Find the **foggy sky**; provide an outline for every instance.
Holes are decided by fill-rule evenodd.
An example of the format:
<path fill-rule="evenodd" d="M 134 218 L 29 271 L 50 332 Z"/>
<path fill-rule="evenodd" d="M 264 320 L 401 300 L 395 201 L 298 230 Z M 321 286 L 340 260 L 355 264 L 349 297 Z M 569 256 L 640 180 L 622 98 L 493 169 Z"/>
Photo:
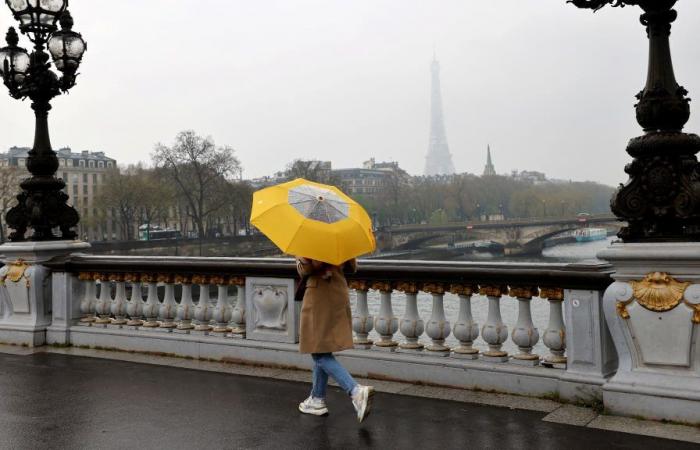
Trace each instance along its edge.
<path fill-rule="evenodd" d="M 434 46 L 441 65 L 443 100 L 447 136 L 457 172 L 482 172 L 489 143 L 497 172 L 505 173 L 513 169 L 541 170 L 551 177 L 615 184 L 627 180 L 622 168 L 629 158 L 624 149 L 629 138 L 642 133 L 634 118 L 634 95 L 644 86 L 648 41 L 638 20 L 639 7 L 607 8 L 595 14 L 566 4 L 562 0 L 162 0 L 70 0 L 76 29 L 89 42 L 77 86 L 67 95 L 56 99 L 50 118 L 53 148 L 69 146 L 75 150 L 103 150 L 123 164 L 149 159 L 155 142 L 171 143 L 178 130 L 192 129 L 236 150 L 248 179 L 279 171 L 293 158 L 331 159 L 334 167 L 356 167 L 370 157 L 396 161 L 411 174 L 422 174 L 429 135 L 430 63 Z M 680 0 L 671 40 L 677 78 L 695 96 L 700 97 L 700 1 Z M 14 145 L 32 145 L 33 118 L 29 103 L 16 101 L 4 94 L 0 98 L 0 151 Z M 692 115 L 686 131 L 700 132 L 700 105 L 692 101 Z M 0 8 L 0 28 L 15 24 L 7 7 Z"/>

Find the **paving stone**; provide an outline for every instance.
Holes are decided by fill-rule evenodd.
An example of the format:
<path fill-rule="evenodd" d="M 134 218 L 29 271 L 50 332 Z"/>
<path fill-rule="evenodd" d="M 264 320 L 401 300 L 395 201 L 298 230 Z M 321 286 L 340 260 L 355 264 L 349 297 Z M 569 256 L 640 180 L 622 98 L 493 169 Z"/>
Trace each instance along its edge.
<path fill-rule="evenodd" d="M 570 405 L 563 405 L 559 408 L 558 408 L 543 418 L 543 420 L 549 422 L 580 426 L 585 426 L 597 417 L 597 414 L 592 409 L 588 408 Z"/>
<path fill-rule="evenodd" d="M 527 410 L 545 412 L 552 412 L 561 406 L 561 404 L 550 400 L 504 394 L 480 392 L 458 389 L 427 386 L 413 386 L 402 391 L 401 394 L 406 395 L 412 395 L 420 397 L 435 398 L 469 403 L 473 403 Z"/>
<path fill-rule="evenodd" d="M 635 434 L 696 443 L 700 444 L 700 427 L 689 426 L 673 424 L 616 416 L 600 415 L 586 426 L 591 428 Z"/>

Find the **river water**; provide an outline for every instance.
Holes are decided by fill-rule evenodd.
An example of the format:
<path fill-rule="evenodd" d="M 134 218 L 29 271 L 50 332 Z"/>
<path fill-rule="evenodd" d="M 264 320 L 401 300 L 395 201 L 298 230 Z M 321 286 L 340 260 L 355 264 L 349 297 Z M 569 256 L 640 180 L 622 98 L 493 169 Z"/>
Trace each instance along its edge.
<path fill-rule="evenodd" d="M 614 238 L 610 236 L 608 239 L 584 243 L 563 244 L 545 249 L 541 257 L 513 258 L 498 257 L 486 254 L 482 255 L 470 256 L 471 260 L 485 261 L 542 262 L 575 262 L 583 260 L 594 260 L 597 252 L 607 247 Z M 534 352 L 542 356 L 547 354 L 549 350 L 541 343 L 541 336 L 546 328 L 549 317 L 549 304 L 545 299 L 534 298 L 531 303 L 533 321 L 540 334 L 540 342 L 534 347 Z M 503 346 L 504 350 L 510 353 L 517 353 L 517 347 L 510 341 L 510 334 L 517 320 L 518 304 L 516 298 L 504 296 L 501 301 L 501 311 L 503 322 L 508 326 L 509 338 Z M 474 319 L 481 327 L 486 321 L 488 305 L 486 297 L 475 295 L 472 299 L 472 311 Z M 446 294 L 444 298 L 444 307 L 447 318 L 452 325 L 456 320 L 458 313 L 458 296 L 451 294 Z M 421 292 L 418 296 L 418 310 L 422 319 L 427 322 L 431 315 L 432 301 L 432 296 Z M 400 319 L 404 315 L 405 307 L 405 296 L 401 293 L 395 292 L 392 297 L 393 314 Z M 368 295 L 368 303 L 370 314 L 376 317 L 380 306 L 379 293 L 371 290 Z M 483 351 L 487 348 L 486 344 L 479 336 L 473 345 Z M 447 345 L 455 347 L 459 343 L 451 334 L 447 340 Z M 354 311 L 356 299 L 355 292 L 351 291 L 351 305 Z M 420 340 L 425 344 L 430 343 L 430 339 L 425 333 Z M 369 337 L 374 340 L 378 340 L 378 335 L 373 330 Z M 395 340 L 401 342 L 402 336 L 398 331 L 395 336 Z"/>

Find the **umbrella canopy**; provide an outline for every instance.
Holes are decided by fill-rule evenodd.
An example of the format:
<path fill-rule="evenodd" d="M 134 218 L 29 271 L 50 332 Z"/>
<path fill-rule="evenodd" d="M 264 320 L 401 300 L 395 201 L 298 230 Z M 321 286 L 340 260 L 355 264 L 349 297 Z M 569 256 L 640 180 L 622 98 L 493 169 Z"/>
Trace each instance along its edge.
<path fill-rule="evenodd" d="M 251 217 L 251 223 L 255 226 L 284 252 L 317 260 L 336 265 L 363 254 L 373 252 L 376 245 L 369 216 L 359 204 L 335 187 L 313 182 L 300 178 L 295 180 L 266 188 L 254 193 Z"/>

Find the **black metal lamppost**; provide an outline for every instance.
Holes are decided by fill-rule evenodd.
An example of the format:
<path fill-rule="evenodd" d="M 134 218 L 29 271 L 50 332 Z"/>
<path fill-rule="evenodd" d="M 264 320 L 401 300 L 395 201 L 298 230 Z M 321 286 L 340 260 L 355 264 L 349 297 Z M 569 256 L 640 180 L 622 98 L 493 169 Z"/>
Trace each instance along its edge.
<path fill-rule="evenodd" d="M 55 176 L 59 165 L 56 154 L 51 147 L 48 126 L 48 113 L 51 108 L 50 101 L 55 97 L 70 90 L 75 84 L 78 68 L 87 46 L 80 34 L 72 31 L 73 20 L 67 9 L 69 0 L 4 0 L 20 24 L 18 29 L 33 42 L 34 47 L 31 53 L 18 46 L 19 39 L 14 27 L 9 29 L 6 39 L 8 45 L 0 50 L 0 71 L 11 96 L 17 99 L 30 98 L 36 118 L 35 139 L 33 147 L 29 152 L 26 165 L 31 176 L 20 183 L 22 191 L 17 197 L 18 204 L 7 213 L 6 222 L 14 231 L 9 236 L 10 241 L 23 241 L 28 229 L 34 230 L 29 240 L 40 241 L 77 238 L 73 229 L 79 222 L 79 213 L 65 202 L 70 198 L 62 191 L 65 186 L 65 181 Z M 50 56 L 61 77 L 51 70 Z M 57 22 L 62 26 L 58 31 Z M 45 51 L 47 46 L 51 56 Z"/>
<path fill-rule="evenodd" d="M 649 41 L 649 60 L 646 86 L 637 96 L 636 112 L 637 120 L 644 130 L 645 134 L 630 141 L 626 149 L 634 160 L 624 168 L 630 180 L 618 189 L 611 202 L 611 208 L 618 218 L 627 222 L 628 226 L 620 231 L 619 236 L 626 242 L 700 241 L 700 166 L 695 155 L 700 149 L 700 136 L 681 132 L 690 115 L 689 100 L 685 89 L 677 83 L 673 69 L 669 41 L 671 25 L 678 15 L 673 8 L 678 0 L 568 0 L 577 7 L 597 10 L 608 4 L 618 7 L 636 5 L 642 8 L 641 22 L 646 28 Z"/>

